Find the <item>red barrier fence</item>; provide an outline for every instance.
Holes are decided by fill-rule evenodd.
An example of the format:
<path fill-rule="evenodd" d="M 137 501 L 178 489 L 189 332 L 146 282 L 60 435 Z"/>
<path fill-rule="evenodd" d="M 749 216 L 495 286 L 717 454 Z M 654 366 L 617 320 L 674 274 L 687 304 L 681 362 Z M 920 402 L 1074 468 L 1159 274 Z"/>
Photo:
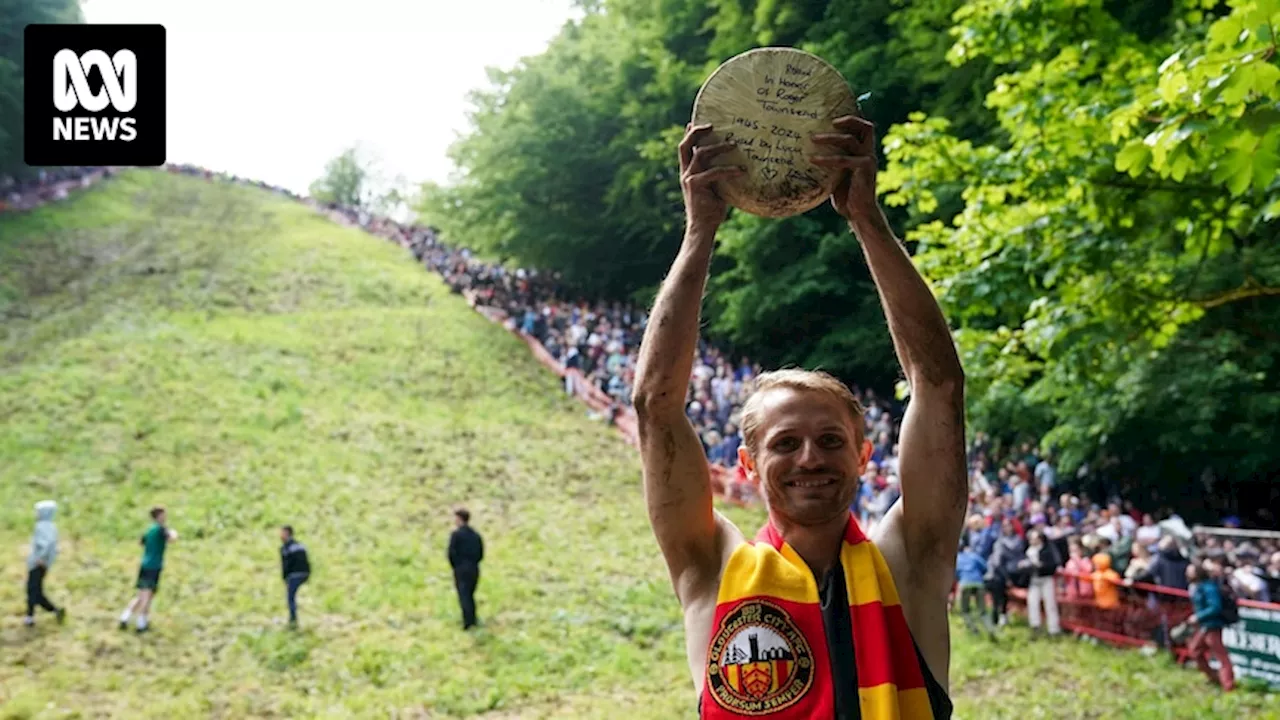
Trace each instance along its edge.
<path fill-rule="evenodd" d="M 619 405 L 615 400 L 588 381 L 580 371 L 574 368 L 564 368 L 536 338 L 520 331 L 502 310 L 477 303 L 474 293 L 464 293 L 472 307 L 488 319 L 502 326 L 525 342 L 531 352 L 542 364 L 562 378 L 566 391 L 606 418 L 612 417 L 611 422 L 623 435 L 629 444 L 638 449 L 639 441 L 637 420 L 633 408 Z M 722 500 L 741 506 L 753 505 L 757 496 L 756 489 L 741 472 L 715 463 L 709 463 L 713 493 Z"/>
<path fill-rule="evenodd" d="M 1194 612 L 1188 591 L 1144 583 L 1109 583 L 1115 592 L 1113 607 L 1099 607 L 1100 596 L 1104 605 L 1109 605 L 1107 592 L 1096 593 L 1093 575 L 1074 573 L 1059 569 L 1055 581 L 1055 597 L 1060 626 L 1063 630 L 1092 637 L 1116 646 L 1162 648 L 1172 653 L 1177 661 L 1184 662 L 1191 656 L 1186 644 L 1194 628 L 1183 625 Z M 1237 678 L 1254 677 L 1280 689 L 1280 604 L 1238 600 L 1240 621 L 1223 629 L 1223 644 L 1227 649 Z M 1027 614 L 1028 589 L 1009 588 L 1010 606 Z M 1042 628 L 1047 620 L 1042 609 Z"/>

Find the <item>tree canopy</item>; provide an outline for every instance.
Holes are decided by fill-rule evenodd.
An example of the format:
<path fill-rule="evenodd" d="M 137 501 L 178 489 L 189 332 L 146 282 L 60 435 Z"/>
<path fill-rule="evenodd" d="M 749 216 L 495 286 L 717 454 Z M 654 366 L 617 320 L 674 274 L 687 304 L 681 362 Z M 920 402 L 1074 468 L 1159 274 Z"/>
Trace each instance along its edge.
<path fill-rule="evenodd" d="M 30 172 L 23 159 L 24 118 L 23 105 L 24 37 L 26 24 L 79 23 L 84 21 L 78 0 L 0 0 L 0 175 L 22 176 Z"/>
<path fill-rule="evenodd" d="M 910 208 L 918 263 L 935 284 L 963 352 L 969 380 L 970 416 L 977 426 L 1022 431 L 1060 449 L 1068 467 L 1101 457 L 1124 468 L 1132 485 L 1148 486 L 1207 467 L 1241 478 L 1258 478 L 1280 469 L 1280 378 L 1272 364 L 1280 354 L 1280 248 L 1275 241 L 1280 210 L 1280 133 L 1274 28 L 1280 23 L 1280 1 L 1175 2 L 1171 32 L 1151 40 L 1119 21 L 1099 2 L 986 2 L 969 2 L 956 16 L 954 62 L 983 58 L 1007 67 L 986 98 L 999 123 L 999 142 L 975 144 L 952 132 L 946 118 L 918 113 L 891 131 L 883 143 L 890 161 L 880 179 L 886 202 Z M 939 196 L 963 198 L 959 212 L 941 210 Z"/>
<path fill-rule="evenodd" d="M 566 26 L 545 52 L 491 75 L 491 85 L 473 93 L 472 129 L 450 151 L 459 171 L 449 185 L 424 187 L 422 214 L 454 241 L 528 264 L 557 269 L 588 293 L 649 299 L 677 250 L 683 229 L 675 150 L 700 84 L 723 60 L 756 46 L 789 45 L 818 54 L 840 70 L 859 94 L 871 93 L 863 110 L 882 138 L 881 200 L 953 322 L 968 376 L 969 426 L 1007 442 L 1031 440 L 1053 447 L 1066 471 L 1087 462 L 1110 473 L 1113 489 L 1154 490 L 1167 497 L 1207 468 L 1240 484 L 1274 475 L 1280 463 L 1280 259 L 1277 243 L 1280 93 L 1274 29 L 1280 26 L 1280 0 L 841 0 L 601 0 L 579 3 L 585 17 Z M 706 303 L 706 328 L 718 341 L 768 363 L 825 367 L 850 382 L 889 388 L 899 377 L 882 314 L 857 243 L 826 205 L 802 216 L 771 221 L 735 211 L 722 229 Z"/>
<path fill-rule="evenodd" d="M 389 216 L 402 220 L 412 213 L 408 207 L 416 201 L 403 176 L 389 177 L 379 156 L 357 145 L 351 145 L 327 162 L 321 176 L 312 182 L 308 190 L 310 196 L 322 202 L 335 203 L 368 211 L 375 214 Z"/>

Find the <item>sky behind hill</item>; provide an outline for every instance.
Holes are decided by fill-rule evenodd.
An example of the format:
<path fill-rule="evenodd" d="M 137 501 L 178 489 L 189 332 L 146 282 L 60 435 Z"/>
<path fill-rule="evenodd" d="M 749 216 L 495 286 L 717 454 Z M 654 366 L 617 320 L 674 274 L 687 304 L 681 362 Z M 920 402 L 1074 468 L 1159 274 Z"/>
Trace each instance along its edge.
<path fill-rule="evenodd" d="M 487 85 L 485 67 L 511 68 L 520 58 L 541 52 L 575 11 L 570 0 L 364 0 L 356 3 L 250 0 L 84 0 L 86 23 L 159 23 L 167 27 L 168 161 L 192 163 L 266 181 L 304 193 L 329 159 L 356 142 L 377 156 L 387 177 L 402 176 L 410 182 L 445 181 L 453 167 L 445 152 L 457 133 L 466 130 L 467 92 Z"/>

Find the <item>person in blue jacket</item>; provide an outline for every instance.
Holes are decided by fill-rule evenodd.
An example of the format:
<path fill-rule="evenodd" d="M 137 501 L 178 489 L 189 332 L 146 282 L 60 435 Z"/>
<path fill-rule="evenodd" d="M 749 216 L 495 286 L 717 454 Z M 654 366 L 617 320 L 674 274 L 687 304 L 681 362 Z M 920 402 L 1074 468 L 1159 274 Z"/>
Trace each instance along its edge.
<path fill-rule="evenodd" d="M 967 523 L 967 527 L 964 537 L 964 542 L 970 546 L 981 558 L 986 559 L 990 557 L 1000 533 L 1000 523 L 996 522 L 988 523 L 983 515 L 975 513 L 969 516 Z"/>
<path fill-rule="evenodd" d="M 956 575 L 960 597 L 960 609 L 963 620 L 970 631 L 975 633 L 979 632 L 969 608 L 971 601 L 976 603 L 975 608 L 976 614 L 980 616 L 988 635 L 994 637 L 994 629 L 986 608 L 986 591 L 984 578 L 988 568 L 986 560 L 974 550 L 971 544 L 966 543 L 958 555 L 956 565 Z"/>
<path fill-rule="evenodd" d="M 1222 593 L 1217 581 L 1208 575 L 1198 562 L 1187 565 L 1186 574 L 1194 613 L 1187 620 L 1198 628 L 1186 647 L 1212 684 L 1219 685 L 1228 692 L 1235 688 L 1232 662 L 1221 638 L 1224 625 Z M 1219 668 L 1216 674 L 1207 662 L 1210 656 L 1219 662 Z"/>

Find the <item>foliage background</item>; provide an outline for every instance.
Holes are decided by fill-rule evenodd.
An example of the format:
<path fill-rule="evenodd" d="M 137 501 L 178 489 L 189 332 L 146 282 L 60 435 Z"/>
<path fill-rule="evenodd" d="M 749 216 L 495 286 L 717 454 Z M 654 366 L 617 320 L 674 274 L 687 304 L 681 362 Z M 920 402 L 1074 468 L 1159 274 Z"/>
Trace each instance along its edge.
<path fill-rule="evenodd" d="M 23 71 L 24 67 L 23 36 L 27 24 L 66 23 L 79 23 L 84 21 L 78 0 L 0 0 L 0 175 L 25 176 L 33 171 L 23 163 Z"/>
<path fill-rule="evenodd" d="M 755 46 L 790 45 L 816 53 L 838 67 L 858 93 L 872 93 L 863 110 L 882 135 L 882 202 L 937 293 L 955 329 L 968 376 L 968 425 L 1001 443 L 1042 442 L 1056 452 L 1064 474 L 1095 494 L 1123 492 L 1145 506 L 1165 502 L 1194 518 L 1275 505 L 1280 458 L 1280 246 L 1276 246 L 1280 117 L 1275 30 L 1280 24 L 1278 0 L 962 0 L 810 2 L 795 0 L 604 0 L 581 3 L 587 17 L 566 26 L 547 51 L 491 76 L 491 85 L 474 93 L 473 131 L 451 149 L 459 171 L 451 184 L 423 187 L 422 215 L 452 239 L 514 261 L 559 270 L 589 295 L 649 300 L 679 246 L 683 225 L 674 151 L 700 84 L 720 62 Z M 890 391 L 899 379 L 881 310 L 856 241 L 826 206 L 799 217 L 769 221 L 735 211 L 723 228 L 706 300 L 706 331 L 721 344 L 769 364 L 822 366 L 852 383 Z"/>

